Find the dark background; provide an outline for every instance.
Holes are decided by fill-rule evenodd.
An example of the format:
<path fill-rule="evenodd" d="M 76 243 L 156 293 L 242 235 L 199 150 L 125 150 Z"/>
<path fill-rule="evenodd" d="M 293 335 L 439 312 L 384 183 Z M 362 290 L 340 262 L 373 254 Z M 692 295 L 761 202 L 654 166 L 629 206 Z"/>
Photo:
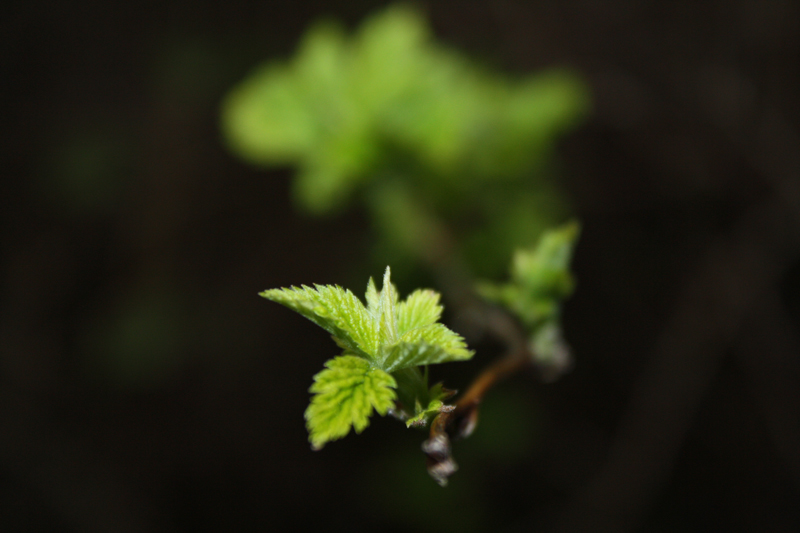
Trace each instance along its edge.
<path fill-rule="evenodd" d="M 576 369 L 555 384 L 542 385 L 530 374 L 515 377 L 489 394 L 476 435 L 454 447 L 461 469 L 444 490 L 428 479 L 419 445 L 424 436 L 387 419 L 375 419 L 368 431 L 312 453 L 302 419 L 311 377 L 336 350 L 325 333 L 295 315 L 255 296 L 260 289 L 304 283 L 339 283 L 361 292 L 365 280 L 356 276 L 371 243 L 365 215 L 357 210 L 327 220 L 303 218 L 289 203 L 289 170 L 263 172 L 245 166 L 222 149 L 217 110 L 223 94 L 263 60 L 290 55 L 309 22 L 330 15 L 353 27 L 380 4 L 369 1 L 235 2 L 20 3 L 2 16 L 4 96 L 0 318 L 0 526 L 3 531 L 172 531 L 287 530 L 476 531 L 799 531 L 800 527 L 800 89 L 800 5 L 792 1 L 640 2 L 423 2 L 439 39 L 502 71 L 526 73 L 553 66 L 572 66 L 584 75 L 594 94 L 594 111 L 586 125 L 561 143 L 564 185 L 585 228 L 574 260 L 579 287 L 566 309 L 565 329 L 576 356 Z M 445 370 L 448 386 L 463 388 L 492 355 L 479 353 L 474 361 Z"/>

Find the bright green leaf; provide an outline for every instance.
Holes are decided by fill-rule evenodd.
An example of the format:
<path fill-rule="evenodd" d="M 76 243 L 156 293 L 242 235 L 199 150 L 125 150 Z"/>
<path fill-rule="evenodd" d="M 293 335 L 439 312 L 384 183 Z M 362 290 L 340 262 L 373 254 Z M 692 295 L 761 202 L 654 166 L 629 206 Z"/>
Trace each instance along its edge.
<path fill-rule="evenodd" d="M 468 359 L 472 356 L 472 352 L 467 349 L 464 339 L 459 335 L 440 323 L 435 323 L 427 326 L 410 330 L 401 337 L 401 342 L 426 344 L 438 347 L 448 354 L 446 361 Z M 435 361 L 433 361 L 423 364 L 431 364 Z"/>
<path fill-rule="evenodd" d="M 368 359 L 374 359 L 379 347 L 379 335 L 376 323 L 363 304 L 353 293 L 338 286 L 328 286 L 316 285 L 315 288 L 304 286 L 300 288 L 293 287 L 288 289 L 273 289 L 260 292 L 261 296 L 286 306 L 309 319 L 333 335 L 338 344 L 350 352 Z"/>
<path fill-rule="evenodd" d="M 380 291 L 378 291 L 372 278 L 370 278 L 368 282 L 365 298 L 367 304 L 367 308 L 371 315 L 374 317 L 378 316 L 379 312 L 380 302 Z"/>
<path fill-rule="evenodd" d="M 439 323 L 411 330 L 401 337 L 401 341 L 395 345 L 383 347 L 381 366 L 390 372 L 404 367 L 434 364 L 469 359 L 474 353 L 466 348 L 466 344 L 461 336 L 450 330 L 445 326 Z"/>
<path fill-rule="evenodd" d="M 395 379 L 387 373 L 370 365 L 369 361 L 353 356 L 339 356 L 325 363 L 327 368 L 316 375 L 310 391 L 314 394 L 305 415 L 313 449 L 321 449 L 327 442 L 344 437 L 353 428 L 358 434 L 368 426 L 373 409 L 381 415 L 385 415 L 394 404 L 396 394 L 393 388 L 397 386 Z"/>
<path fill-rule="evenodd" d="M 390 269 L 388 266 L 385 271 L 382 289 L 380 295 L 378 313 L 380 337 L 382 343 L 385 344 L 396 342 L 397 336 L 397 310 L 398 294 L 390 279 Z"/>
<path fill-rule="evenodd" d="M 401 336 L 413 329 L 430 325 L 435 323 L 440 319 L 443 308 L 439 303 L 440 295 L 434 291 L 427 289 L 419 289 L 410 294 L 405 301 L 399 303 L 397 308 L 398 320 L 398 332 Z"/>
<path fill-rule="evenodd" d="M 388 266 L 384 275 L 382 290 L 378 291 L 370 278 L 366 293 L 367 307 L 350 291 L 337 286 L 322 286 L 266 290 L 259 295 L 291 308 L 330 332 L 345 352 L 365 358 L 389 372 L 410 366 L 431 364 L 468 359 L 474 354 L 467 349 L 463 338 L 443 325 L 437 322 L 442 312 L 438 294 L 430 290 L 418 290 L 412 293 L 407 300 L 400 302 L 397 291 L 391 281 L 391 272 Z"/>
<path fill-rule="evenodd" d="M 447 353 L 442 348 L 418 342 L 416 343 L 407 343 L 401 342 L 388 348 L 381 364 L 383 368 L 390 372 L 407 367 L 438 363 L 447 361 Z"/>
<path fill-rule="evenodd" d="M 381 366 L 390 372 L 407 367 L 443 363 L 469 359 L 474 354 L 470 351 L 465 349 L 456 352 L 447 350 L 439 346 L 427 344 L 423 342 L 408 343 L 404 342 L 400 342 L 390 348 L 381 364 Z"/>

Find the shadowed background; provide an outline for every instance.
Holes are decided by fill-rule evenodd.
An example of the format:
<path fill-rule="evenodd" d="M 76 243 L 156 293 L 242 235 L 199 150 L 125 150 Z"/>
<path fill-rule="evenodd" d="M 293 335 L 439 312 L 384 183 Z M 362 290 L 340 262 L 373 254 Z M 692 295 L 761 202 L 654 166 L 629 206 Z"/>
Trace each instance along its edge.
<path fill-rule="evenodd" d="M 255 171 L 225 152 L 219 130 L 219 103 L 226 92 L 263 60 L 291 55 L 308 24 L 327 15 L 354 27 L 381 2 L 149 3 L 133 5 L 27 3 L 4 16 L 2 73 L 6 81 L 0 314 L 0 525 L 4 531 L 186 531 L 282 528 L 309 530 L 341 524 L 356 530 L 434 530 L 793 531 L 800 528 L 800 339 L 800 103 L 800 9 L 792 2 L 709 2 L 698 8 L 687 4 L 472 2 L 423 2 L 438 39 L 501 71 L 525 74 L 549 67 L 569 66 L 584 75 L 592 91 L 593 112 L 586 125 L 559 144 L 564 187 L 584 228 L 574 262 L 579 289 L 565 308 L 564 326 L 576 358 L 576 369 L 555 384 L 541 385 L 532 375 L 517 376 L 488 395 L 477 432 L 453 449 L 461 469 L 444 490 L 427 477 L 419 445 L 424 436 L 387 419 L 375 419 L 367 431 L 311 453 L 303 420 L 311 377 L 336 350 L 323 330 L 256 295 L 262 289 L 304 283 L 340 283 L 361 294 L 370 240 L 365 214 L 356 210 L 325 219 L 302 216 L 290 205 L 290 171 Z M 489 351 L 434 375 L 461 390 L 493 356 Z"/>

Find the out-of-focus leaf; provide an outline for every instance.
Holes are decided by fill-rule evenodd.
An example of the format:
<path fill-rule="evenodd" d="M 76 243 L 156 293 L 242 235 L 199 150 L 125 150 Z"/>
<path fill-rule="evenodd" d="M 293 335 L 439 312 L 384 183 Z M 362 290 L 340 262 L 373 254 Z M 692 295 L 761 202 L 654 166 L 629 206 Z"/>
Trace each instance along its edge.
<path fill-rule="evenodd" d="M 260 69 L 229 94 L 222 109 L 222 120 L 223 132 L 229 145 L 238 155 L 252 163 L 266 165 L 295 163 L 316 144 L 319 133 L 316 118 L 301 96 L 292 72 L 285 65 L 271 64 Z"/>
<path fill-rule="evenodd" d="M 229 95 L 223 108 L 224 133 L 233 152 L 260 166 L 294 164 L 299 170 L 294 196 L 300 205 L 318 215 L 341 207 L 358 190 L 400 178 L 409 181 L 412 198 L 423 193 L 438 216 L 468 208 L 499 180 L 513 180 L 522 190 L 537 186 L 530 176 L 542 164 L 554 139 L 586 112 L 588 98 L 579 78 L 564 71 L 542 74 L 515 81 L 478 67 L 464 57 L 434 42 L 421 14 L 406 5 L 392 6 L 366 20 L 352 38 L 330 23 L 311 27 L 294 58 L 283 65 L 273 63 L 252 75 Z M 377 196 L 366 195 L 368 202 Z"/>
<path fill-rule="evenodd" d="M 485 297 L 506 307 L 519 317 L 532 332 L 544 324 L 558 319 L 561 302 L 570 295 L 574 287 L 574 282 L 568 267 L 579 231 L 578 223 L 571 223 L 557 229 L 545 232 L 536 248 L 529 250 L 518 250 L 514 256 L 511 269 L 511 280 L 504 284 L 482 283 L 477 289 Z"/>

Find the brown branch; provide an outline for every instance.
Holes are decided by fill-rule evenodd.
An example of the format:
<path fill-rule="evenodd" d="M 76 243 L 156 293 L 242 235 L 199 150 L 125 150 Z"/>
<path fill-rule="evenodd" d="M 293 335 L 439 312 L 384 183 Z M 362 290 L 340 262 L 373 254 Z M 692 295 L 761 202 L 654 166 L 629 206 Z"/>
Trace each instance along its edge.
<path fill-rule="evenodd" d="M 453 417 L 464 416 L 474 409 L 479 405 L 487 391 L 498 381 L 522 369 L 531 365 L 533 358 L 529 355 L 527 351 L 517 351 L 497 360 L 485 369 L 471 385 L 466 392 L 459 400 L 456 404 L 456 408 L 452 413 Z M 461 436 L 469 436 L 470 432 Z"/>
<path fill-rule="evenodd" d="M 432 421 L 429 439 L 423 443 L 422 448 L 427 457 L 427 467 L 430 475 L 442 486 L 446 485 L 448 479 L 458 468 L 451 454 L 451 434 L 455 439 L 467 437 L 472 433 L 477 423 L 479 405 L 488 391 L 497 382 L 525 368 L 531 367 L 534 360 L 526 349 L 519 349 L 495 361 L 481 372 L 453 408 L 441 411 Z"/>
<path fill-rule="evenodd" d="M 426 455 L 429 474 L 442 486 L 446 485 L 448 479 L 458 468 L 451 454 L 451 437 L 458 439 L 471 435 L 477 423 L 478 407 L 486 393 L 498 381 L 525 368 L 535 368 L 543 382 L 553 381 L 571 368 L 571 359 L 566 345 L 554 360 L 545 361 L 535 357 L 529 344 L 528 334 L 517 320 L 508 312 L 484 300 L 475 292 L 472 275 L 457 253 L 454 244 L 456 240 L 447 225 L 429 212 L 425 218 L 429 226 L 427 238 L 414 252 L 437 279 L 437 285 L 448 301 L 482 334 L 488 334 L 507 345 L 507 354 L 492 363 L 482 371 L 454 406 L 445 406 L 431 423 L 430 436 L 421 446 Z"/>

